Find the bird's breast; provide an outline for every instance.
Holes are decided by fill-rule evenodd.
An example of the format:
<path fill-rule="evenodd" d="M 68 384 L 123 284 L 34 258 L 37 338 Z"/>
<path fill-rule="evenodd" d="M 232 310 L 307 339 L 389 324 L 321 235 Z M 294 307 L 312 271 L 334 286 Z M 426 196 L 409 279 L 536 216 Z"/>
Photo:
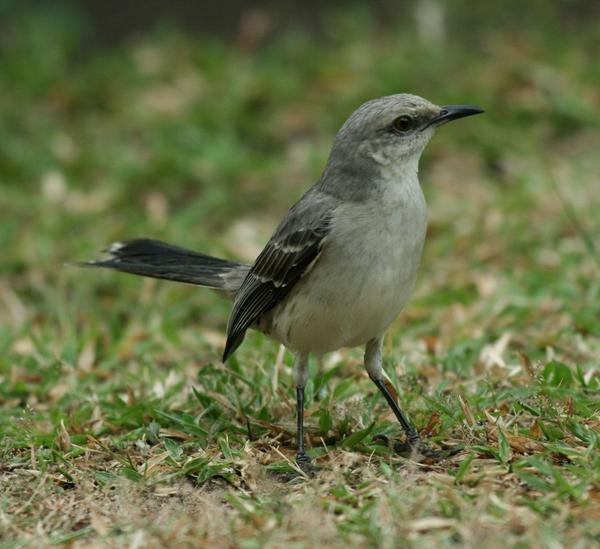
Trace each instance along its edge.
<path fill-rule="evenodd" d="M 325 240 L 321 254 L 313 269 L 299 281 L 284 302 L 277 306 L 270 317 L 270 334 L 294 350 L 321 353 L 347 346 L 359 345 L 383 333 L 403 308 L 413 288 L 422 253 L 427 223 L 426 204 L 418 184 L 385 195 L 381 198 L 358 203 L 346 202 L 336 209 L 332 230 Z"/>

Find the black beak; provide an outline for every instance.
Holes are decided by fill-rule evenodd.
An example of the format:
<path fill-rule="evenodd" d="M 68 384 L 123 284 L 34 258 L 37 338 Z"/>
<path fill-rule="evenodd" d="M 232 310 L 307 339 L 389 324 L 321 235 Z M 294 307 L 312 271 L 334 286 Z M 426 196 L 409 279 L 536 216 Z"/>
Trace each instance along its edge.
<path fill-rule="evenodd" d="M 446 106 L 442 106 L 439 114 L 428 121 L 422 129 L 423 130 L 431 126 L 439 126 L 453 120 L 482 113 L 485 111 L 479 107 L 468 105 L 448 105 Z"/>

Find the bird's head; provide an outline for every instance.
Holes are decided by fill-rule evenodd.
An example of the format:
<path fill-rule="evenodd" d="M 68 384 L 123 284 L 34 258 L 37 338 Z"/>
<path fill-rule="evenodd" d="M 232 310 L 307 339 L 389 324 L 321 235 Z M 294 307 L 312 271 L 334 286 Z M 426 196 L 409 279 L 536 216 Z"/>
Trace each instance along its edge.
<path fill-rule="evenodd" d="M 419 157 L 438 127 L 450 121 L 484 112 L 478 107 L 467 105 L 458 105 L 438 106 L 418 96 L 407 94 L 396 94 L 368 101 L 358 108 L 348 119 L 339 131 L 334 144 L 334 150 L 338 150 L 346 159 L 350 153 L 359 162 L 393 165 L 402 162 L 417 165 Z"/>

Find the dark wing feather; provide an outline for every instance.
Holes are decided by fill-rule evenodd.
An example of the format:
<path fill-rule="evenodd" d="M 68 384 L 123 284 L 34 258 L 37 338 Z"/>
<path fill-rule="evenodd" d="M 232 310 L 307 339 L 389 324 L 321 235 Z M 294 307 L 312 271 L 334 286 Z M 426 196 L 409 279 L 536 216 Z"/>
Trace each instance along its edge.
<path fill-rule="evenodd" d="M 227 332 L 227 340 L 222 361 L 226 361 L 242 342 L 246 331 L 260 316 L 281 302 L 319 256 L 325 238 L 329 232 L 331 219 L 336 200 L 329 195 L 313 190 L 307 193 L 288 213 L 250 270 L 236 294 Z"/>

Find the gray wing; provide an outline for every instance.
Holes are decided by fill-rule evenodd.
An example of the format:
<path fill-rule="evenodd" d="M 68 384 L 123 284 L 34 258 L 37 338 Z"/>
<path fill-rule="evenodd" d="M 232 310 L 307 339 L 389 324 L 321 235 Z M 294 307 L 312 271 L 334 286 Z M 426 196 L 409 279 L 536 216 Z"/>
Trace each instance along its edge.
<path fill-rule="evenodd" d="M 223 362 L 236 350 L 243 340 L 247 329 L 263 314 L 282 301 L 298 281 L 312 266 L 320 254 L 324 240 L 329 233 L 333 211 L 336 205 L 336 199 L 313 188 L 295 205 L 289 211 L 265 247 L 248 273 L 235 297 L 232 312 L 228 323 L 227 338 L 223 356 Z"/>

